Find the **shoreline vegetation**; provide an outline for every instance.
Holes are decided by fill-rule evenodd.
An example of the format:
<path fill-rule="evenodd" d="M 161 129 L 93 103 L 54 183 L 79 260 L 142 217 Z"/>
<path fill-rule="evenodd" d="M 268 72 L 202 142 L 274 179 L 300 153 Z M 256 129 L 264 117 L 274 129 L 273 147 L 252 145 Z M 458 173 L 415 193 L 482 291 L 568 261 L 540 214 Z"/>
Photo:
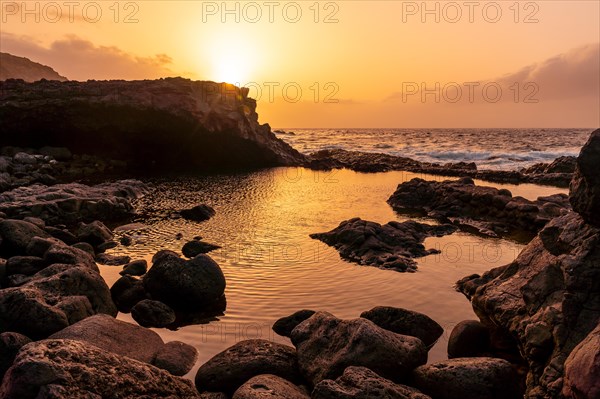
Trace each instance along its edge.
<path fill-rule="evenodd" d="M 432 164 L 392 155 L 328 149 L 305 156 L 275 136 L 268 124 L 259 125 L 255 101 L 247 97 L 248 92 L 231 85 L 171 78 L 152 81 L 61 82 L 44 80 L 32 83 L 11 79 L 0 82 L 0 384 L 0 398 L 213 398 L 226 399 L 279 398 L 293 399 L 440 398 L 590 398 L 600 396 L 600 176 L 600 129 L 593 132 L 577 158 L 566 157 L 518 171 L 478 170 L 474 163 Z M 205 322 L 227 311 L 226 280 L 219 265 L 209 255 L 220 246 L 197 237 L 185 243 L 181 252 L 158 251 L 150 262 L 105 253 L 108 249 L 132 244 L 123 233 L 134 228 L 135 202 L 152 189 L 143 177 L 277 166 L 300 166 L 315 170 L 348 169 L 364 173 L 402 171 L 449 177 L 444 181 L 428 181 L 416 178 L 399 185 L 387 202 L 397 213 L 429 219 L 436 224 L 391 221 L 385 225 L 357 218 L 344 221 L 334 230 L 310 235 L 338 249 L 341 257 L 352 262 L 400 272 L 419 272 L 413 259 L 437 253 L 423 245 L 424 238 L 461 232 L 491 238 L 505 237 L 527 245 L 513 263 L 458 280 L 456 287 L 471 303 L 478 319 L 458 322 L 448 341 L 448 360 L 427 364 L 428 352 L 444 331 L 442 327 L 428 316 L 408 309 L 381 306 L 365 310 L 357 319 L 344 320 L 320 309 L 304 309 L 279 319 L 272 328 L 278 334 L 291 339 L 292 347 L 260 339 L 240 341 L 200 366 L 193 382 L 183 377 L 197 364 L 197 348 L 180 341 L 164 342 L 151 328 L 173 328 Z M 512 195 L 508 190 L 476 185 L 473 179 L 499 183 L 530 183 L 571 189 L 569 195 L 558 194 L 531 200 Z M 179 212 L 178 216 L 199 224 L 213 217 L 216 211 L 204 203 Z M 99 273 L 98 264 L 122 267 L 121 276 L 110 288 Z M 137 324 L 116 320 L 117 312 L 130 313 Z"/>

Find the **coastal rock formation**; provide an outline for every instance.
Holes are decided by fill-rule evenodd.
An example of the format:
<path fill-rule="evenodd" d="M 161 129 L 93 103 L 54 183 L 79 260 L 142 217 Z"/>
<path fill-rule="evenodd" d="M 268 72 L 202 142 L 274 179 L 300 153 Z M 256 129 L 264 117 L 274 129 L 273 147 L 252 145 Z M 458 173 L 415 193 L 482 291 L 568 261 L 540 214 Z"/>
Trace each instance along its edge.
<path fill-rule="evenodd" d="M 413 258 L 426 256 L 440 251 L 432 249 L 425 249 L 422 243 L 426 237 L 447 235 L 456 231 L 456 227 L 449 225 L 436 226 L 419 223 L 411 220 L 404 222 L 391 221 L 384 225 L 369 221 L 365 221 L 359 218 L 354 218 L 343 222 L 331 232 L 311 234 L 311 238 L 319 239 L 329 245 L 333 246 L 339 251 L 342 258 L 364 265 L 375 266 L 384 269 L 389 269 L 402 272 L 416 270 L 417 266 Z"/>
<path fill-rule="evenodd" d="M 481 358 L 460 358 L 443 361 L 418 367 L 413 373 L 415 386 L 425 393 L 436 399 L 454 399 L 458 398 L 465 399 L 518 399 L 524 397 L 519 387 L 517 375 L 510 363 L 502 359 L 479 357 Z"/>
<path fill-rule="evenodd" d="M 410 310 L 399 308 L 383 306 L 379 306 L 362 313 L 360 317 L 370 320 L 378 326 L 389 331 L 399 334 L 411 336 L 419 338 L 429 349 L 439 338 L 443 334 L 444 330 L 439 324 L 426 315 Z"/>
<path fill-rule="evenodd" d="M 24 57 L 19 57 L 8 53 L 0 52 L 0 81 L 11 79 L 22 79 L 28 82 L 32 82 L 44 79 L 48 80 L 65 81 L 68 79 L 60 75 L 50 67 L 32 61 Z"/>
<path fill-rule="evenodd" d="M 291 333 L 291 339 L 297 351 L 300 370 L 305 379 L 314 385 L 325 379 L 334 379 L 342 375 L 345 369 L 350 366 L 360 366 L 367 367 L 383 377 L 397 382 L 406 379 L 411 371 L 416 367 L 427 362 L 427 349 L 420 339 L 404 335 L 397 334 L 379 327 L 369 320 L 361 318 L 350 320 L 341 320 L 326 312 L 318 312 L 297 326 Z"/>
<path fill-rule="evenodd" d="M 4 213 L 9 217 L 20 219 L 27 217 L 35 217 L 43 220 L 50 225 L 59 224 L 73 224 L 80 221 L 90 222 L 96 220 L 113 221 L 123 219 L 132 215 L 133 209 L 130 201 L 144 195 L 147 189 L 145 184 L 136 180 L 124 180 L 118 182 L 89 186 L 78 183 L 61 184 L 52 186 L 35 185 L 27 187 L 22 187 L 0 194 L 0 212 Z"/>
<path fill-rule="evenodd" d="M 106 156 L 127 161 L 133 166 L 143 167 L 144 172 L 162 171 L 166 168 L 182 170 L 197 170 L 201 168 L 288 165 L 298 165 L 304 161 L 304 156 L 276 137 L 267 124 L 259 125 L 256 110 L 256 101 L 248 97 L 248 89 L 222 83 L 189 80 L 181 78 L 169 78 L 157 80 L 134 81 L 40 82 L 31 83 L 15 80 L 0 82 L 0 118 L 3 122 L 0 128 L 0 146 L 37 147 L 47 145 L 68 147 L 72 152 Z"/>
<path fill-rule="evenodd" d="M 275 375 L 264 374 L 254 377 L 250 379 L 234 392 L 232 399 L 308 399 L 311 397 L 305 391 L 288 381 Z"/>
<path fill-rule="evenodd" d="M 327 170 L 345 168 L 360 172 L 382 172 L 395 170 L 444 176 L 469 177 L 492 182 L 517 184 L 522 183 L 529 183 L 551 185 L 559 187 L 568 187 L 573 175 L 574 169 L 572 157 L 562 157 L 549 164 L 537 164 L 528 169 L 524 169 L 520 171 L 490 170 L 478 170 L 476 164 L 461 162 L 441 164 L 422 162 L 408 158 L 386 154 L 343 150 L 344 149 L 326 149 L 309 155 L 305 163 L 306 167 L 317 170 Z"/>
<path fill-rule="evenodd" d="M 182 379 L 146 363 L 103 350 L 83 342 L 60 339 L 54 339 L 30 343 L 23 347 L 17 356 L 13 365 L 7 372 L 0 388 L 0 399 L 16 398 L 23 399 L 48 398 L 60 399 L 75 398 L 109 398 L 122 399 L 135 397 L 151 399 L 168 398 L 195 399 L 200 397 L 189 380 Z"/>
<path fill-rule="evenodd" d="M 344 371 L 343 375 L 334 380 L 323 380 L 316 385 L 312 394 L 312 399 L 370 399 L 374 398 L 387 399 L 431 399 L 430 397 L 411 387 L 395 383 L 378 375 L 368 368 L 351 366 Z"/>
<path fill-rule="evenodd" d="M 242 341 L 216 355 L 200 367 L 195 378 L 195 385 L 200 392 L 224 392 L 230 395 L 251 378 L 263 374 L 273 374 L 291 382 L 300 381 L 298 370 L 295 350 L 291 347 L 264 340 L 255 339 Z"/>
<path fill-rule="evenodd" d="M 577 387 L 592 387 L 598 372 L 582 373 L 574 379 L 578 382 L 565 384 L 565 364 L 569 355 L 597 327 L 600 319 L 600 227 L 589 222 L 595 222 L 594 212 L 589 213 L 596 205 L 596 193 L 600 192 L 597 170 L 600 166 L 600 149 L 597 130 L 581 151 L 578 161 L 578 169 L 572 185 L 571 198 L 575 209 L 584 215 L 571 212 L 550 221 L 512 263 L 489 271 L 481 275 L 469 276 L 458 282 L 458 289 L 469 297 L 476 313 L 482 321 L 492 332 L 492 351 L 496 344 L 494 336 L 499 334 L 512 338 L 514 347 L 522 356 L 528 367 L 526 396 L 534 398 L 540 397 L 560 397 L 565 385 L 565 392 L 573 391 L 577 396 Z M 571 356 L 572 365 L 577 365 L 579 349 Z M 595 167 L 584 166 L 591 161 Z M 566 380 L 575 376 L 570 372 Z"/>
<path fill-rule="evenodd" d="M 507 190 L 484 186 L 476 186 L 471 178 L 463 178 L 459 180 L 438 182 L 415 178 L 399 185 L 387 202 L 398 212 L 419 212 L 445 223 L 451 222 L 465 230 L 492 237 L 509 237 L 526 241 L 530 239 L 553 218 L 566 214 L 570 208 L 567 195 L 558 194 L 546 197 L 540 197 L 534 202 L 521 197 L 515 197 Z"/>

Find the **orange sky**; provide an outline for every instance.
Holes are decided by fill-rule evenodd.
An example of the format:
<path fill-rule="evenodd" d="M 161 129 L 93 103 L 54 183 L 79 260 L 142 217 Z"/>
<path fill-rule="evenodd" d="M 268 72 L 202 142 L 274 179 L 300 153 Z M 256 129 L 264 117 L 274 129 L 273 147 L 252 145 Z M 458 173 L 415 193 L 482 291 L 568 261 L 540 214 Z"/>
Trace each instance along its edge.
<path fill-rule="evenodd" d="M 259 102 L 260 120 L 277 127 L 600 127 L 600 6 L 598 1 L 499 1 L 495 2 L 325 1 L 219 2 L 201 1 L 133 1 L 18 2 L 2 0 L 0 10 L 0 50 L 29 58 L 51 66 L 70 79 L 138 79 L 180 75 L 194 79 L 223 80 L 248 86 Z"/>

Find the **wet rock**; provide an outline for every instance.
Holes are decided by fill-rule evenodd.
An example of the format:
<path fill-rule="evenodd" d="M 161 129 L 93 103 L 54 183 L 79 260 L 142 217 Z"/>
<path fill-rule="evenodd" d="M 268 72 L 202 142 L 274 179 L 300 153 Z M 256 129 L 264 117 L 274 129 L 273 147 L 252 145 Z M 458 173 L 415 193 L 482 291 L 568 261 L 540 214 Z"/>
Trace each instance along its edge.
<path fill-rule="evenodd" d="M 215 210 L 211 207 L 205 204 L 201 204 L 193 207 L 189 209 L 187 209 L 180 211 L 180 215 L 184 218 L 189 220 L 201 222 L 209 219 L 215 215 Z"/>
<path fill-rule="evenodd" d="M 335 381 L 331 380 L 323 380 L 316 385 L 312 394 L 312 399 L 370 399 L 374 398 L 387 399 L 432 399 L 414 388 L 403 385 L 397 384 L 380 376 L 367 368 L 350 366 L 344 372 L 342 376 L 338 377 Z"/>
<path fill-rule="evenodd" d="M 490 332 L 488 328 L 479 321 L 475 320 L 465 320 L 458 323 L 453 329 L 448 341 L 448 358 L 472 357 L 487 356 L 491 353 L 490 338 Z"/>
<path fill-rule="evenodd" d="M 310 397 L 305 391 L 288 381 L 275 375 L 264 374 L 256 376 L 250 379 L 234 392 L 232 399 L 309 399 Z"/>
<path fill-rule="evenodd" d="M 210 359 L 198 369 L 195 379 L 196 388 L 201 392 L 224 392 L 231 395 L 242 385 L 252 377 L 264 374 L 273 374 L 292 382 L 296 382 L 300 380 L 297 366 L 296 351 L 291 347 L 264 340 L 257 339 L 241 341 Z"/>
<path fill-rule="evenodd" d="M 130 201 L 141 197 L 149 190 L 144 183 L 134 180 L 124 180 L 92 186 L 88 186 L 78 183 L 61 184 L 50 186 L 36 184 L 26 187 L 20 187 L 0 194 L 0 210 L 13 218 L 22 218 L 32 216 L 43 220 L 50 225 L 65 224 L 70 225 L 81 221 L 88 222 L 96 220 L 110 221 L 123 219 L 132 215 L 133 209 Z M 63 237 L 56 237 L 62 240 L 68 243 Z"/>
<path fill-rule="evenodd" d="M 397 334 L 379 327 L 369 320 L 362 318 L 347 320 L 338 319 L 326 312 L 318 312 L 297 326 L 291 333 L 291 339 L 297 350 L 299 367 L 304 377 L 314 385 L 325 379 L 334 379 L 342 375 L 343 371 L 350 366 L 360 366 L 367 367 L 383 377 L 397 382 L 407 378 L 411 370 L 427 361 L 427 350 L 422 341 L 418 338 Z"/>
<path fill-rule="evenodd" d="M 370 320 L 378 326 L 394 333 L 416 337 L 420 339 L 427 347 L 431 347 L 439 338 L 442 334 L 444 330 L 439 324 L 427 316 L 423 314 L 405 309 L 392 307 L 379 306 L 362 313 L 360 317 Z"/>
<path fill-rule="evenodd" d="M 598 168 L 600 164 L 600 128 L 592 133 L 588 141 L 583 147 L 577 160 L 577 169 L 570 187 L 570 201 L 573 209 L 581 215 L 586 222 L 600 227 L 600 176 L 598 172 Z"/>
<path fill-rule="evenodd" d="M 532 238 L 554 217 L 566 214 L 570 208 L 567 195 L 557 195 L 532 201 L 519 197 L 512 197 L 507 191 L 485 186 L 476 186 L 471 178 L 463 178 L 459 180 L 438 182 L 415 178 L 407 182 L 400 184 L 388 201 L 394 210 L 401 213 L 412 212 L 419 212 L 444 223 L 451 222 L 463 230 L 491 237 L 507 237 L 527 241 Z"/>
<path fill-rule="evenodd" d="M 139 276 L 144 275 L 147 271 L 147 261 L 142 259 L 143 260 L 137 260 L 129 263 L 125 265 L 120 273 L 122 275 L 126 275 Z"/>
<path fill-rule="evenodd" d="M 8 219 L 0 221 L 0 254 L 7 256 L 25 255 L 27 247 L 30 241 L 35 237 L 48 238 L 50 235 L 35 225 L 21 220 L 13 220 Z"/>
<path fill-rule="evenodd" d="M 296 312 L 291 315 L 278 319 L 274 324 L 272 328 L 274 332 L 282 336 L 290 337 L 292 330 L 299 324 L 310 317 L 316 313 L 312 310 L 301 310 Z"/>
<path fill-rule="evenodd" d="M 565 374 L 563 390 L 563 394 L 569 398 L 596 398 L 600 397 L 600 322 L 597 327 L 582 341 L 575 347 L 565 362 Z"/>
<path fill-rule="evenodd" d="M 48 267 L 37 273 L 27 282 L 21 286 L 0 290 L 0 332 L 12 331 L 18 332 L 34 339 L 42 339 L 58 331 L 87 317 L 100 313 L 115 316 L 117 311 L 110 297 L 109 291 L 103 278 L 96 272 L 86 267 L 74 265 L 63 265 L 57 264 Z"/>
<path fill-rule="evenodd" d="M 183 255 L 189 258 L 192 258 L 200 254 L 204 254 L 220 248 L 220 246 L 208 243 L 198 240 L 193 240 L 188 242 L 183 246 L 182 251 Z"/>
<path fill-rule="evenodd" d="M 131 258 L 127 255 L 123 255 L 119 256 L 102 253 L 96 255 L 95 261 L 103 265 L 110 266 L 120 266 L 125 265 L 131 262 Z"/>
<path fill-rule="evenodd" d="M 225 278 L 219 266 L 208 256 L 202 254 L 188 261 L 168 253 L 158 256 L 152 267 L 143 277 L 144 287 L 151 297 L 164 303 L 176 310 L 181 309 L 187 309 L 191 310 L 204 308 L 216 303 L 223 297 L 226 283 Z"/>
<path fill-rule="evenodd" d="M 58 398 L 91 398 L 90 393 L 100 397 L 120 399 L 135 397 L 153 399 L 172 397 L 187 399 L 198 398 L 198 394 L 189 381 L 173 376 L 168 372 L 136 360 L 100 349 L 87 343 L 71 340 L 53 339 L 30 343 L 23 347 L 17 356 L 13 365 L 6 374 L 0 389 L 3 398 L 35 399 L 40 391 L 44 396 L 49 392 L 60 395 L 66 391 L 70 395 L 74 392 L 76 396 L 58 396 Z M 87 394 L 82 397 L 82 392 Z"/>
<path fill-rule="evenodd" d="M 168 371 L 172 374 L 178 376 L 182 376 L 188 373 L 193 367 L 198 357 L 198 352 L 193 346 L 177 341 L 172 341 L 165 344 L 156 355 L 153 363 L 155 366 Z"/>
<path fill-rule="evenodd" d="M 0 334 L 0 381 L 1 381 L 5 373 L 11 366 L 17 354 L 21 347 L 31 342 L 31 339 L 21 334 L 12 332 L 5 332 Z"/>
<path fill-rule="evenodd" d="M 383 225 L 358 218 L 354 218 L 343 222 L 335 229 L 326 233 L 310 234 L 311 238 L 319 239 L 329 245 L 333 246 L 339 251 L 342 258 L 364 265 L 368 265 L 402 272 L 407 271 L 415 271 L 417 267 L 414 258 L 426 256 L 440 251 L 432 249 L 425 249 L 422 243 L 428 236 L 441 236 L 453 233 L 457 228 L 451 225 L 433 226 L 412 221 L 400 222 L 393 221 Z"/>
<path fill-rule="evenodd" d="M 513 351 L 521 354 L 528 368 L 526 396 L 555 397 L 560 395 L 565 361 L 570 352 L 596 327 L 600 318 L 600 270 L 597 266 L 600 262 L 600 228 L 587 224 L 575 211 L 553 220 L 526 246 L 513 263 L 489 271 L 479 277 L 471 276 L 459 281 L 458 287 L 471 301 L 473 308 L 481 321 L 492 329 L 492 350 L 496 348 L 495 335 L 513 337 Z"/>
<path fill-rule="evenodd" d="M 86 242 L 95 247 L 96 247 L 108 241 L 112 240 L 113 236 L 112 232 L 101 222 L 97 220 L 87 224 L 81 223 L 77 231 L 76 236 L 79 241 Z"/>
<path fill-rule="evenodd" d="M 148 295 L 145 290 L 142 280 L 136 278 L 128 275 L 125 275 L 116 281 L 110 289 L 112 299 L 120 312 L 129 313 L 136 304 L 141 301 L 148 298 Z"/>
<path fill-rule="evenodd" d="M 423 392 L 437 399 L 454 399 L 458 398 L 465 399 L 515 399 L 524 397 L 518 383 L 518 378 L 510 363 L 503 359 L 481 358 L 458 358 L 421 366 L 414 370 L 414 385 Z"/>
<path fill-rule="evenodd" d="M 134 320 L 144 327 L 153 327 L 160 328 L 165 327 L 173 323 L 176 318 L 175 312 L 170 307 L 159 301 L 144 299 L 131 308 L 131 314 Z"/>

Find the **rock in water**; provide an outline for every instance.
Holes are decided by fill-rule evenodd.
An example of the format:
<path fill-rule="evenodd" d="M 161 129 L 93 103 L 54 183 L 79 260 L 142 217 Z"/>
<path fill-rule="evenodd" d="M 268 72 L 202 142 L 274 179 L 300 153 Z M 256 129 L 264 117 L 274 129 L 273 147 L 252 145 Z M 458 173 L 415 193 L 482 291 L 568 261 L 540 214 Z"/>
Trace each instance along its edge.
<path fill-rule="evenodd" d="M 369 369 L 364 367 L 360 367 L 350 366 L 344 371 L 343 375 L 335 380 L 324 380 L 318 383 L 315 387 L 312 394 L 312 399 L 370 399 L 374 398 L 385 399 L 431 399 L 430 397 L 422 393 L 416 389 L 408 386 L 397 384 L 380 376 Z"/>
<path fill-rule="evenodd" d="M 170 307 L 159 301 L 144 299 L 137 303 L 131 310 L 131 314 L 134 320 L 144 327 L 153 327 L 160 328 L 165 327 L 176 321 L 176 314 Z"/>
<path fill-rule="evenodd" d="M 76 153 L 107 155 L 114 159 L 124 159 L 132 166 L 195 170 L 204 167 L 220 167 L 298 165 L 306 158 L 272 133 L 269 125 L 259 125 L 255 99 L 248 98 L 249 89 L 236 87 L 230 84 L 188 80 L 181 78 L 166 79 L 138 81 L 38 82 L 33 83 L 11 80 L 0 83 L 0 146 L 40 147 L 44 145 L 67 146 Z M 81 137 L 94 137 L 83 141 Z"/>
<path fill-rule="evenodd" d="M 407 335 L 419 338 L 427 347 L 431 347 L 439 338 L 442 334 L 444 330 L 439 324 L 427 316 L 423 314 L 405 309 L 392 307 L 379 306 L 363 313 L 359 316 L 371 321 L 380 327 L 398 334 Z"/>
<path fill-rule="evenodd" d="M 264 340 L 257 339 L 242 341 L 216 355 L 200 367 L 195 378 L 196 387 L 201 392 L 224 392 L 231 395 L 242 385 L 252 377 L 264 374 L 273 374 L 290 381 L 294 382 L 300 379 L 297 367 L 296 351 L 291 347 Z"/>
<path fill-rule="evenodd" d="M 157 258 L 153 265 L 143 278 L 144 287 L 153 299 L 158 300 L 170 306 L 174 309 L 202 310 L 216 303 L 223 297 L 226 284 L 224 276 L 219 266 L 209 256 L 202 254 L 188 261 L 182 259 L 175 255 L 167 254 Z"/>
<path fill-rule="evenodd" d="M 282 378 L 275 375 L 263 374 L 250 379 L 234 392 L 232 399 L 310 399 L 309 394 L 290 382 Z"/>
<path fill-rule="evenodd" d="M 369 320 L 361 318 L 350 320 L 341 320 L 326 312 L 318 312 L 297 326 L 291 333 L 291 339 L 297 350 L 299 367 L 304 377 L 313 385 L 325 379 L 334 379 L 342 375 L 345 369 L 350 366 L 360 366 L 367 367 L 383 377 L 397 382 L 406 379 L 412 370 L 418 366 L 427 363 L 427 350 L 422 341 L 418 338 L 397 334 L 379 327 Z"/>
<path fill-rule="evenodd" d="M 342 258 L 364 265 L 376 266 L 385 269 L 390 269 L 402 272 L 407 271 L 415 271 L 417 266 L 413 258 L 421 257 L 440 252 L 432 249 L 427 250 L 422 244 L 425 238 L 431 236 L 441 236 L 453 233 L 457 228 L 451 225 L 434 226 L 411 221 L 401 222 L 393 221 L 383 225 L 369 221 L 365 221 L 359 218 L 354 218 L 343 222 L 331 232 L 311 234 L 311 238 L 319 239 L 329 245 L 333 246 L 339 251 Z"/>
<path fill-rule="evenodd" d="M 33 399 L 41 397 L 60 398 L 113 398 L 117 399 L 136 398 L 155 399 L 166 398 L 196 399 L 200 396 L 189 381 L 176 377 L 163 370 L 139 361 L 100 349 L 83 342 L 59 339 L 54 339 L 30 343 L 23 347 L 17 356 L 13 365 L 7 372 L 0 388 L 0 399 Z M 48 392 L 59 394 L 47 396 Z"/>
<path fill-rule="evenodd" d="M 282 336 L 290 337 L 292 330 L 299 324 L 310 317 L 316 313 L 312 310 L 301 310 L 296 312 L 291 315 L 278 319 L 274 324 L 272 328 L 274 332 Z"/>
<path fill-rule="evenodd" d="M 213 208 L 205 204 L 201 204 L 189 209 L 185 209 L 180 212 L 181 216 L 186 219 L 199 222 L 207 220 L 214 216 L 216 214 Z"/>
<path fill-rule="evenodd" d="M 577 168 L 570 187 L 570 201 L 574 210 L 580 214 L 586 222 L 600 227 L 600 174 L 599 170 L 600 166 L 600 128 L 592 133 L 588 141 L 583 147 L 577 161 Z"/>
<path fill-rule="evenodd" d="M 188 242 L 182 247 L 182 251 L 183 255 L 189 258 L 192 258 L 200 254 L 208 253 L 214 250 L 221 248 L 220 246 L 208 243 L 198 240 L 193 240 Z"/>

